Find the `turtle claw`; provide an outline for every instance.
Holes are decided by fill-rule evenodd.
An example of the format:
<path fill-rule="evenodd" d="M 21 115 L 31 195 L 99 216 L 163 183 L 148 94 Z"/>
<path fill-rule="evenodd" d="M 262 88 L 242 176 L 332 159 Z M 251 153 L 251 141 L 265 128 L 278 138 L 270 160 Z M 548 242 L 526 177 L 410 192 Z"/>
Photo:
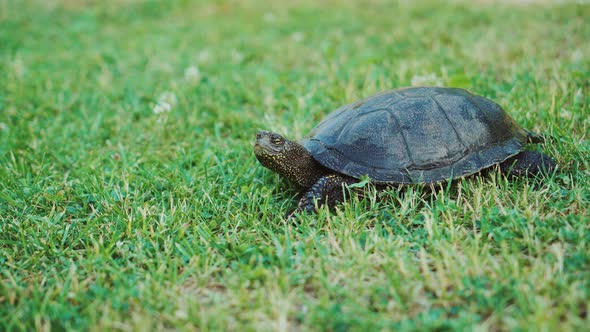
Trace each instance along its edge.
<path fill-rule="evenodd" d="M 297 216 L 301 214 L 306 214 L 313 213 L 315 210 L 315 206 L 313 206 L 310 208 L 304 208 L 300 205 L 295 209 L 288 213 L 287 213 L 285 217 L 287 221 L 291 221 L 295 219 L 296 219 Z"/>

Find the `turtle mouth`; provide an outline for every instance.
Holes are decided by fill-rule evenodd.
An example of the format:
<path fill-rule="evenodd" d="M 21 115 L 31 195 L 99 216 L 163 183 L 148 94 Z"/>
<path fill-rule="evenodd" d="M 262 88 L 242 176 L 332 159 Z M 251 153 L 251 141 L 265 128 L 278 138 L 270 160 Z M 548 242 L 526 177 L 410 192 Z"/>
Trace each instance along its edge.
<path fill-rule="evenodd" d="M 257 155 L 263 155 L 268 150 L 261 145 L 257 142 L 255 142 L 254 145 L 254 153 Z"/>

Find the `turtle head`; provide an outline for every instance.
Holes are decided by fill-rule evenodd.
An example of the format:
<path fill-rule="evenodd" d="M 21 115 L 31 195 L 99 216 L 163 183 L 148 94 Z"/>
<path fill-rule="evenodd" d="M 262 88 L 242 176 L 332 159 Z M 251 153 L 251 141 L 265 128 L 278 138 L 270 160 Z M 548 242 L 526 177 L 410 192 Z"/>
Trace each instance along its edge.
<path fill-rule="evenodd" d="M 254 152 L 259 162 L 265 167 L 275 172 L 301 187 L 308 188 L 320 178 L 324 172 L 323 168 L 302 145 L 293 141 L 289 140 L 278 134 L 267 131 L 259 131 L 256 135 L 256 139 L 254 147 Z"/>

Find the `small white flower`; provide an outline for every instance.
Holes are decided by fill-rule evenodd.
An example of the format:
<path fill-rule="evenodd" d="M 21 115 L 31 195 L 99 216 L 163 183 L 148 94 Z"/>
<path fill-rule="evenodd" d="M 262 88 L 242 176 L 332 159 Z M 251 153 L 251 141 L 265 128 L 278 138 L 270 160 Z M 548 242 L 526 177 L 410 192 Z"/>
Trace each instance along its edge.
<path fill-rule="evenodd" d="M 198 81 L 200 78 L 201 77 L 199 68 L 195 66 L 191 66 L 187 68 L 186 68 L 184 72 L 184 79 L 188 81 Z"/>
<path fill-rule="evenodd" d="M 584 52 L 580 49 L 576 49 L 572 51 L 570 55 L 571 61 L 575 63 L 577 62 L 581 62 L 584 58 Z"/>
<path fill-rule="evenodd" d="M 207 50 L 203 50 L 199 52 L 197 56 L 197 60 L 199 63 L 203 63 L 207 62 L 210 58 L 210 52 Z"/>
<path fill-rule="evenodd" d="M 584 94 L 582 90 L 582 88 L 578 88 L 574 94 L 574 103 L 577 104 L 581 104 L 583 103 L 585 98 L 584 99 Z M 0 131 L 1 129 L 1 123 L 0 125 Z"/>
<path fill-rule="evenodd" d="M 266 94 L 263 100 L 264 105 L 268 108 L 272 108 L 274 106 L 275 102 L 275 100 L 272 94 L 268 93 L 269 94 Z"/>
<path fill-rule="evenodd" d="M 99 75 L 98 76 L 98 83 L 101 87 L 106 88 L 112 85 L 112 75 L 111 71 L 103 67 Z"/>
<path fill-rule="evenodd" d="M 423 86 L 428 85 L 439 86 L 443 86 L 443 83 L 441 79 L 434 74 L 432 72 L 431 74 L 423 75 L 414 75 L 411 80 L 411 85 L 414 86 Z"/>
<path fill-rule="evenodd" d="M 231 57 L 233 61 L 237 63 L 241 63 L 244 59 L 244 54 L 237 50 L 233 50 L 231 53 Z"/>
<path fill-rule="evenodd" d="M 177 99 L 176 95 L 172 92 L 167 91 L 162 93 L 159 97 L 156 103 L 153 108 L 153 113 L 161 115 L 158 121 L 165 120 L 166 117 L 162 118 L 165 113 L 169 113 L 175 107 L 177 103 Z"/>
<path fill-rule="evenodd" d="M 292 40 L 296 42 L 299 42 L 303 41 L 304 37 L 304 34 L 301 32 L 294 32 L 291 36 Z"/>
<path fill-rule="evenodd" d="M 270 23 L 274 22 L 276 18 L 274 14 L 275 13 L 270 12 L 266 12 L 263 17 L 263 20 L 268 23 Z"/>
<path fill-rule="evenodd" d="M 163 102 L 159 102 L 154 106 L 153 111 L 156 114 L 167 113 L 171 111 L 172 107 L 170 104 Z"/>
<path fill-rule="evenodd" d="M 188 313 L 184 310 L 178 309 L 180 310 L 175 311 L 174 316 L 179 319 L 184 319 L 188 318 Z"/>
<path fill-rule="evenodd" d="M 300 96 L 298 97 L 297 98 L 297 104 L 299 109 L 305 109 L 306 107 L 306 102 L 304 97 Z"/>
<path fill-rule="evenodd" d="M 24 77 L 27 70 L 26 66 L 24 64 L 20 58 L 15 58 L 13 62 L 12 63 L 12 68 L 16 78 L 21 79 Z"/>
<path fill-rule="evenodd" d="M 159 96 L 158 101 L 159 104 L 163 104 L 165 103 L 169 104 L 171 108 L 177 105 L 177 98 L 175 94 L 172 92 L 167 91 L 165 92 L 164 92 Z"/>
<path fill-rule="evenodd" d="M 7 132 L 9 129 L 8 125 L 4 123 L 0 122 L 0 132 L 4 132 L 3 131 Z"/>

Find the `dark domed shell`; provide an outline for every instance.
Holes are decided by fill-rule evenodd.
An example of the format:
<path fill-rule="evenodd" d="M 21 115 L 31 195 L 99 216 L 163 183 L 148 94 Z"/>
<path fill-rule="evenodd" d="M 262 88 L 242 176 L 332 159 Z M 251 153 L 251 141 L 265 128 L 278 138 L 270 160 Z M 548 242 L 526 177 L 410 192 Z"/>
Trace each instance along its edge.
<path fill-rule="evenodd" d="M 365 175 L 378 183 L 433 183 L 469 175 L 503 161 L 521 151 L 528 139 L 528 133 L 523 129 L 498 105 L 489 99 L 475 95 L 463 89 L 414 87 L 384 92 L 338 109 L 321 122 L 302 143 L 321 164 L 340 173 L 359 178 Z"/>

